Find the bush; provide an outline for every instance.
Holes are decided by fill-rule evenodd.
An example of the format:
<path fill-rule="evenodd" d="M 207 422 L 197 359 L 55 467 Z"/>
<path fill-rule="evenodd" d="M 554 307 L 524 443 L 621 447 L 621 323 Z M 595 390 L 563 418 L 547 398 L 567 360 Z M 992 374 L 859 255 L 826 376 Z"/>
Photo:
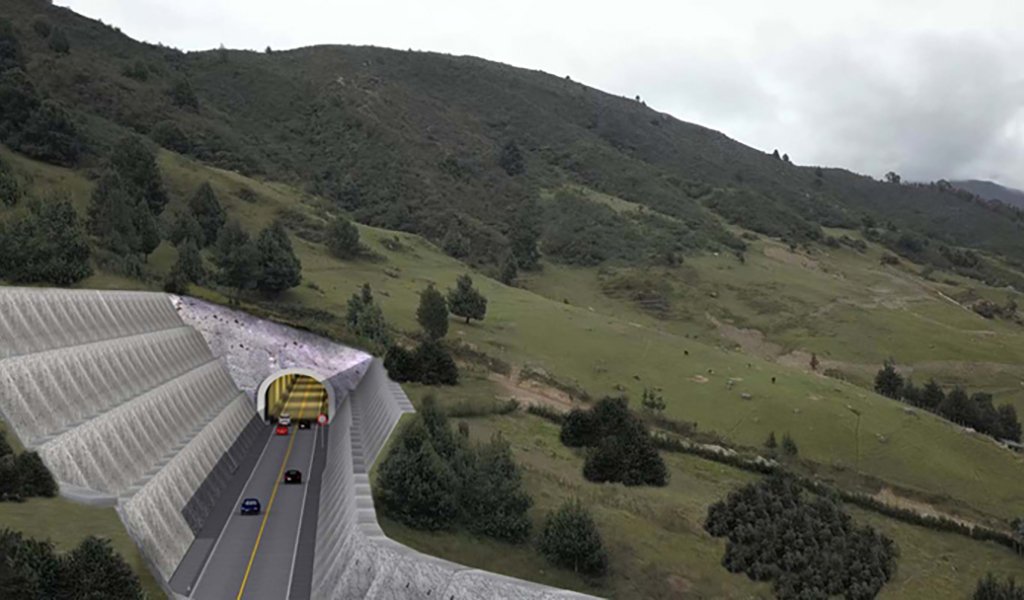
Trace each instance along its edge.
<path fill-rule="evenodd" d="M 86 237 L 77 215 L 69 200 L 65 198 L 54 198 L 44 202 L 34 202 L 30 204 L 28 214 L 0 229 L 0 276 L 12 283 L 50 283 L 63 286 L 75 283 L 91 275 L 90 250 Z"/>
<path fill-rule="evenodd" d="M 987 573 L 984 578 L 978 580 L 972 600 L 1024 600 L 1024 585 L 1018 585 L 1012 576 L 1008 577 L 1006 581 L 997 578 L 991 573 Z"/>
<path fill-rule="evenodd" d="M 9 140 L 12 147 L 29 156 L 45 162 L 67 167 L 74 166 L 78 161 L 83 149 L 83 144 L 77 127 L 64 107 L 58 102 L 51 100 L 44 100 L 31 114 L 18 133 Z"/>
<path fill-rule="evenodd" d="M 387 371 L 390 378 L 398 382 L 411 382 L 418 381 L 420 377 L 418 366 L 414 353 L 407 350 L 403 347 L 398 345 L 393 345 L 388 348 L 384 361 L 384 366 Z"/>
<path fill-rule="evenodd" d="M 144 598 L 144 594 L 139 579 L 120 555 L 113 550 L 109 540 L 90 536 L 82 541 L 80 545 L 69 553 L 63 562 L 62 583 L 63 592 L 71 595 L 59 597 L 88 598 L 102 598 L 106 600 L 132 600 Z"/>
<path fill-rule="evenodd" d="M 414 357 L 419 375 L 419 382 L 428 385 L 457 385 L 459 377 L 458 369 L 450 353 L 438 340 L 426 340 L 417 347 Z"/>
<path fill-rule="evenodd" d="M 336 217 L 330 224 L 327 233 L 327 246 L 331 254 L 339 258 L 351 258 L 357 256 L 361 250 L 359 230 L 351 221 L 343 217 Z"/>
<path fill-rule="evenodd" d="M 565 417 L 561 412 L 547 406 L 538 404 L 531 404 L 526 407 L 526 412 L 533 415 L 543 418 L 551 422 L 559 425 L 563 424 Z"/>
<path fill-rule="evenodd" d="M 608 568 L 608 557 L 599 531 L 589 511 L 583 507 L 579 500 L 566 501 L 556 512 L 549 513 L 545 521 L 538 545 L 540 551 L 552 564 L 571 569 L 575 572 L 595 576 L 605 575 Z"/>

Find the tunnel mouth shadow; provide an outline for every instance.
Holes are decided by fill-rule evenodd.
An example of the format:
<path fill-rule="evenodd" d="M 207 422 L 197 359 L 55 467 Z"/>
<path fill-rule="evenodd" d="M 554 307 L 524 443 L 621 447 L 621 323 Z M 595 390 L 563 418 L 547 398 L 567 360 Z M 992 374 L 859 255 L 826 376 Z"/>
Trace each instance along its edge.
<path fill-rule="evenodd" d="M 268 423 L 276 423 L 282 414 L 288 414 L 294 424 L 300 421 L 316 421 L 320 415 L 326 415 L 329 421 L 334 411 L 334 396 L 332 386 L 328 384 L 324 378 L 310 371 L 299 369 L 293 369 L 272 374 L 260 386 L 256 396 L 257 411 L 261 419 Z"/>

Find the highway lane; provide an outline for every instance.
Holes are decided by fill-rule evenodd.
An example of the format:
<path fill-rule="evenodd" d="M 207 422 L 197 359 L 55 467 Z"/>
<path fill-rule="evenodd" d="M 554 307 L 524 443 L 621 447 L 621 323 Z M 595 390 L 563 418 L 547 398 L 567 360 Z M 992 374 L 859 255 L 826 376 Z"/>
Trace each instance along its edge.
<path fill-rule="evenodd" d="M 221 500 L 234 502 L 234 509 L 212 550 L 211 554 L 194 587 L 191 597 L 198 600 L 261 599 L 284 600 L 288 595 L 304 505 L 307 500 L 305 492 L 316 447 L 319 427 L 303 430 L 292 424 L 288 436 L 272 436 L 239 497 Z M 240 515 L 238 509 L 241 498 L 254 497 L 260 500 L 263 510 L 262 515 Z M 283 483 L 283 472 L 289 469 L 297 469 L 303 472 L 304 480 L 301 485 Z"/>

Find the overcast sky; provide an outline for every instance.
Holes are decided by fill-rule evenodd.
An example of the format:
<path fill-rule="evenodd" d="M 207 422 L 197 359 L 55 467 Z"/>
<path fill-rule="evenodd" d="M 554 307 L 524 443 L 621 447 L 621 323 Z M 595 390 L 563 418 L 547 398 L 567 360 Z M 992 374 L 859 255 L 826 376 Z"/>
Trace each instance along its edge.
<path fill-rule="evenodd" d="M 563 75 L 616 94 L 641 97 L 653 108 L 721 131 L 749 145 L 768 151 L 776 147 L 797 163 L 842 166 L 877 177 L 893 169 L 908 179 L 985 178 L 1024 189 L 1024 3 L 1017 0 L 849 0 L 841 9 L 835 1 L 776 0 L 574 1 L 401 0 L 56 0 L 83 14 L 116 25 L 133 37 L 189 50 L 218 47 L 283 49 L 324 43 L 368 45 L 466 54 Z"/>

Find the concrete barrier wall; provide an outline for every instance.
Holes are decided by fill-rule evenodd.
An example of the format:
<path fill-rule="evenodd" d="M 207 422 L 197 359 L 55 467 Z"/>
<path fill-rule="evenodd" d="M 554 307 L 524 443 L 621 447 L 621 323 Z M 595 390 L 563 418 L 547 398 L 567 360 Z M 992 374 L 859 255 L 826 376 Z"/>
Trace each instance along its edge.
<path fill-rule="evenodd" d="M 118 511 L 135 541 L 154 564 L 165 580 L 169 579 L 194 539 L 194 531 L 183 510 L 227 451 L 246 430 L 253 418 L 251 404 L 243 394 L 236 392 L 235 399 L 213 419 L 179 452 L 134 494 L 120 501 Z"/>
<path fill-rule="evenodd" d="M 220 412 L 239 392 L 218 360 L 214 360 L 59 435 L 37 448 L 39 452 L 58 480 L 117 496 L 127 492 L 163 460 L 182 448 L 200 429 Z"/>
<path fill-rule="evenodd" d="M 199 332 L 185 326 L 161 331 L 18 356 L 0 362 L 0 410 L 27 446 L 34 447 L 46 438 L 90 419 L 213 359 Z"/>
<path fill-rule="evenodd" d="M 182 322 L 178 317 L 166 294 L 139 292 L 22 288 L 0 287 L 0 359 L 62 347 L 72 346 L 182 326 Z"/>
<path fill-rule="evenodd" d="M 579 594 L 475 569 L 423 554 L 387 538 L 377 523 L 368 473 L 402 414 L 414 411 L 402 388 L 389 379 L 380 361 L 375 359 L 332 423 L 320 502 L 312 587 L 314 598 L 338 600 L 357 598 L 387 599 L 391 600 L 433 598 L 445 600 L 510 599 L 541 600 L 592 598 Z"/>

